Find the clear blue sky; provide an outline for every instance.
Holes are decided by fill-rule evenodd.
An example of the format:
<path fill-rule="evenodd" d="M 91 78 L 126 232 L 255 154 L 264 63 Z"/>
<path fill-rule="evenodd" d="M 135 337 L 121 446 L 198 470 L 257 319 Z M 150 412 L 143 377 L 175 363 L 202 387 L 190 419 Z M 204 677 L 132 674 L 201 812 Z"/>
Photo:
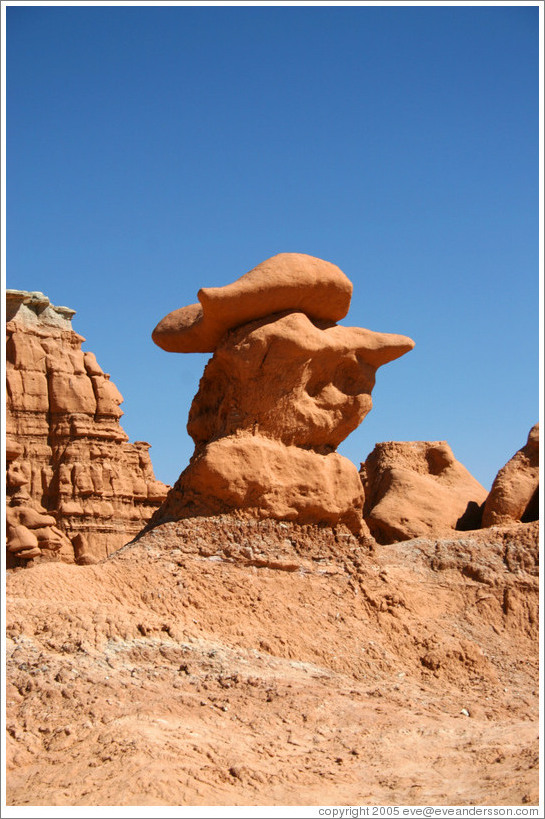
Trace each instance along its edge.
<path fill-rule="evenodd" d="M 52 301 L 78 310 L 73 325 L 125 396 L 123 425 L 132 440 L 149 440 L 156 476 L 172 484 L 194 451 L 186 431 L 187 413 L 208 356 L 167 354 L 153 344 L 150 335 L 157 321 L 170 310 L 196 301 L 198 287 L 226 284 L 277 252 L 304 252 L 337 263 L 355 284 L 352 305 L 344 324 L 409 335 L 417 342 L 414 351 L 378 371 L 372 412 L 338 450 L 357 464 L 382 440 L 448 440 L 455 454 L 488 489 L 499 467 L 523 444 L 538 415 L 538 7 L 510 7 L 314 7 L 83 7 L 7 7 L 7 287 L 44 291 Z"/>

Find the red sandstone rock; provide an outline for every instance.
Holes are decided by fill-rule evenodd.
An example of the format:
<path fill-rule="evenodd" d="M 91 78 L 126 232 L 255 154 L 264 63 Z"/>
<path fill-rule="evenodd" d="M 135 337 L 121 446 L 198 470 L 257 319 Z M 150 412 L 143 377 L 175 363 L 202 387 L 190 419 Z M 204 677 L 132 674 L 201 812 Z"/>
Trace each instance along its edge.
<path fill-rule="evenodd" d="M 298 310 L 313 319 L 333 322 L 342 319 L 348 311 L 352 290 L 352 283 L 336 265 L 305 254 L 281 253 L 263 262 L 234 282 L 223 287 L 201 289 L 198 293 L 200 303 L 177 309 L 170 313 L 159 322 L 152 335 L 156 344 L 169 352 L 213 352 L 227 331 L 253 320 L 288 310 Z"/>
<path fill-rule="evenodd" d="M 321 328 L 302 313 L 292 312 L 250 323 L 229 333 L 220 344 L 206 368 L 189 415 L 188 431 L 198 445 L 218 437 L 235 434 L 239 430 L 258 432 L 284 443 L 326 452 L 334 450 L 361 422 L 372 406 L 371 394 L 378 366 L 402 355 L 413 347 L 413 342 L 404 336 L 376 333 L 360 328 L 350 328 L 337 325 Z"/>
<path fill-rule="evenodd" d="M 7 412 L 8 452 L 7 477 L 8 550 L 12 566 L 14 558 L 27 560 L 39 556 L 72 561 L 92 562 L 104 557 L 127 542 L 139 531 L 166 496 L 168 487 L 155 479 L 148 452 L 149 444 L 141 441 L 131 445 L 119 423 L 122 396 L 97 363 L 94 354 L 80 350 L 83 337 L 73 331 L 71 321 L 74 311 L 64 307 L 54 307 L 43 294 L 7 290 Z"/>
<path fill-rule="evenodd" d="M 378 543 L 388 544 L 423 536 L 445 536 L 453 530 L 479 529 L 482 505 L 487 494 L 484 488 L 454 456 L 447 442 L 416 442 L 385 442 L 377 444 L 361 468 L 360 472 L 365 494 L 364 518 Z"/>
<path fill-rule="evenodd" d="M 68 553 L 71 547 L 70 541 L 56 526 L 56 518 L 48 513 L 37 501 L 32 499 L 27 488 L 30 471 L 27 464 L 16 461 L 23 453 L 23 447 L 9 436 L 6 442 L 6 500 L 6 534 L 7 564 L 8 568 L 40 556 L 45 552 L 50 555 L 64 551 Z"/>
<path fill-rule="evenodd" d="M 195 515 L 212 515 L 235 510 L 244 510 L 249 515 L 259 518 L 271 518 L 296 521 L 301 524 L 319 523 L 330 525 L 344 524 L 353 532 L 362 533 L 366 531 L 362 519 L 363 492 L 356 468 L 349 460 L 334 452 L 324 455 L 294 446 L 288 446 L 266 437 L 246 433 L 222 438 L 211 442 L 193 458 L 189 467 L 183 472 L 157 516 L 161 520 L 182 518 Z"/>
<path fill-rule="evenodd" d="M 519 521 L 528 522 L 539 519 L 539 424 L 535 424 L 529 433 L 526 445 L 519 450 L 497 474 L 484 506 L 482 525 L 485 527 Z"/>
<path fill-rule="evenodd" d="M 183 310 L 168 315 L 154 332 L 154 340 L 167 350 L 199 350 L 205 328 L 215 352 L 206 368 L 189 415 L 188 430 L 196 444 L 195 454 L 152 522 L 198 514 L 216 514 L 237 509 L 259 517 L 293 520 L 303 523 L 346 524 L 353 532 L 366 532 L 361 513 L 363 497 L 356 467 L 334 451 L 340 442 L 356 428 L 372 407 L 371 393 L 377 368 L 409 351 L 415 345 L 408 337 L 334 325 L 334 317 L 345 314 L 352 289 L 343 273 L 329 263 L 296 254 L 280 254 L 233 284 L 210 293 L 199 291 L 205 314 L 202 323 L 185 323 Z M 216 324 L 205 322 L 209 304 Z"/>

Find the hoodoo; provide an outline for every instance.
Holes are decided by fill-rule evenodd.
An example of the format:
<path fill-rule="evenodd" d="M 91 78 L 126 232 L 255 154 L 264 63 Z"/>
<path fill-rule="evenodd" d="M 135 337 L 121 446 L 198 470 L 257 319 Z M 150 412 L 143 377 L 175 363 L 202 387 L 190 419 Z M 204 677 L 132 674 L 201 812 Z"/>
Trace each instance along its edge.
<path fill-rule="evenodd" d="M 334 450 L 357 427 L 372 407 L 371 395 L 377 368 L 411 350 L 415 343 L 408 337 L 335 324 L 348 310 L 353 286 L 341 270 L 333 264 L 303 254 L 283 253 L 269 259 L 224 288 L 205 288 L 199 291 L 200 304 L 178 309 L 166 316 L 153 331 L 153 339 L 161 348 L 175 352 L 213 351 L 190 410 L 188 430 L 196 445 L 194 456 L 152 521 L 156 523 L 171 519 L 241 510 L 257 517 L 291 520 L 300 523 L 346 524 L 354 533 L 363 531 L 363 490 L 356 467 Z"/>

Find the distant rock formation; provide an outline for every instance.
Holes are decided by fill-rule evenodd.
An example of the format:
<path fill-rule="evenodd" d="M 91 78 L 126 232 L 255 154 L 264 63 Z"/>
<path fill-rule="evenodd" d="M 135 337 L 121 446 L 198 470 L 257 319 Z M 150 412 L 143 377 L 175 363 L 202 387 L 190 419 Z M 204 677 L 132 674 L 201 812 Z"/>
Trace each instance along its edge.
<path fill-rule="evenodd" d="M 7 428 L 8 440 L 7 477 L 8 565 L 37 557 L 92 563 L 126 544 L 139 531 L 166 497 L 168 487 L 155 479 L 148 451 L 149 444 L 142 442 L 130 443 L 120 424 L 122 396 L 99 366 L 93 353 L 80 350 L 84 338 L 72 329 L 71 320 L 75 310 L 53 306 L 42 293 L 8 289 L 6 314 L 7 350 Z"/>
<path fill-rule="evenodd" d="M 529 433 L 526 445 L 519 450 L 515 454 L 497 474 L 484 506 L 482 526 L 486 527 L 509 523 L 515 521 L 529 522 L 539 519 L 539 423 L 532 427 Z"/>
<path fill-rule="evenodd" d="M 365 493 L 364 518 L 372 534 L 379 543 L 388 544 L 423 536 L 446 536 L 452 530 L 480 529 L 483 504 L 487 496 L 486 490 L 455 457 L 449 445 L 445 441 L 431 442 L 422 441 L 396 442 L 377 443 L 361 468 L 360 473 Z"/>
<path fill-rule="evenodd" d="M 364 532 L 362 516 L 363 493 L 356 466 L 335 452 L 340 442 L 355 429 L 372 407 L 371 393 L 377 368 L 411 350 L 415 343 L 407 337 L 336 325 L 348 310 L 353 287 L 337 266 L 304 254 L 278 254 L 226 287 L 201 289 L 198 294 L 200 303 L 172 311 L 154 328 L 153 339 L 163 349 L 174 352 L 215 352 L 207 366 L 189 414 L 188 430 L 196 445 L 195 453 L 153 521 L 244 510 L 257 517 L 291 520 L 301 523 L 344 524 L 354 532 Z"/>

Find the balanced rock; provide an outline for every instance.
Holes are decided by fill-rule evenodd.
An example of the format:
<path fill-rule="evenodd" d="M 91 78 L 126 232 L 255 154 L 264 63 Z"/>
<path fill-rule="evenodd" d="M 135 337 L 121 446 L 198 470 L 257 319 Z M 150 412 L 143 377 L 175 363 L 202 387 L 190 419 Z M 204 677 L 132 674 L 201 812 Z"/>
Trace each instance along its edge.
<path fill-rule="evenodd" d="M 7 339 L 6 366 L 7 388 L 7 486 L 8 550 L 11 563 L 36 557 L 83 562 L 104 557 L 129 541 L 144 525 L 166 496 L 168 487 L 155 480 L 146 442 L 130 443 L 120 424 L 122 397 L 108 374 L 103 372 L 92 353 L 80 350 L 84 338 L 72 329 L 71 320 L 75 311 L 65 307 L 55 307 L 43 293 L 7 290 Z M 29 510 L 44 516 L 44 521 L 30 525 Z M 23 533 L 20 526 L 25 526 L 30 534 Z"/>
<path fill-rule="evenodd" d="M 504 524 L 516 521 L 529 522 L 539 519 L 539 424 L 535 424 L 529 433 L 526 445 L 519 450 L 514 455 L 497 474 L 484 506 L 482 523 L 483 527 Z"/>
<path fill-rule="evenodd" d="M 335 452 L 340 442 L 359 425 L 372 406 L 371 394 L 377 368 L 409 351 L 415 344 L 407 337 L 334 324 L 348 309 L 352 284 L 336 266 L 301 254 L 281 254 L 266 261 L 233 284 L 210 291 L 199 291 L 203 312 L 183 307 L 161 320 L 152 337 L 163 348 L 177 352 L 214 350 L 189 413 L 188 430 L 197 447 L 190 463 L 169 494 L 166 502 L 153 519 L 154 524 L 169 519 L 242 510 L 257 517 L 293 520 L 300 523 L 345 524 L 354 532 L 364 531 L 362 516 L 363 492 L 355 465 Z"/>
<path fill-rule="evenodd" d="M 372 534 L 379 543 L 388 544 L 423 536 L 446 536 L 453 530 L 476 529 L 480 527 L 483 503 L 487 495 L 486 490 L 455 457 L 449 445 L 443 441 L 432 442 L 416 441 L 412 442 L 379 442 L 362 465 L 360 473 L 365 493 L 364 518 Z"/>
<path fill-rule="evenodd" d="M 352 283 L 336 265 L 305 254 L 283 253 L 266 260 L 234 282 L 220 288 L 201 288 L 198 293 L 199 303 L 177 309 L 163 318 L 153 331 L 152 338 L 157 345 L 169 352 L 213 352 L 227 331 L 250 321 L 287 310 L 299 310 L 314 319 L 334 322 L 343 318 L 348 312 L 352 291 Z"/>

